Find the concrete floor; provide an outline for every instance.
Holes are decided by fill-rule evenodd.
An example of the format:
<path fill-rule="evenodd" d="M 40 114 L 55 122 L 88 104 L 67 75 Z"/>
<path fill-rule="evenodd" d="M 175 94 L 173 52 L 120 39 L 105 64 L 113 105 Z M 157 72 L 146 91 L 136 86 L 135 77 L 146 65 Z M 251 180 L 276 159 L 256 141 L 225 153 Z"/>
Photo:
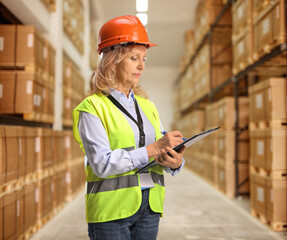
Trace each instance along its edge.
<path fill-rule="evenodd" d="M 178 176 L 172 177 L 166 174 L 166 193 L 164 218 L 161 219 L 158 240 L 186 240 L 190 239 L 195 240 L 280 240 L 287 239 L 287 233 L 276 233 L 272 231 L 266 226 L 261 223 L 249 213 L 249 201 L 243 199 L 239 200 L 235 199 L 231 200 L 227 198 L 204 181 L 185 168 Z M 57 239 L 68 240 L 88 240 L 87 231 L 87 226 L 85 222 L 84 203 L 84 190 L 70 203 L 66 204 L 63 210 L 52 219 L 45 226 L 32 236 L 31 240 L 53 240 Z"/>

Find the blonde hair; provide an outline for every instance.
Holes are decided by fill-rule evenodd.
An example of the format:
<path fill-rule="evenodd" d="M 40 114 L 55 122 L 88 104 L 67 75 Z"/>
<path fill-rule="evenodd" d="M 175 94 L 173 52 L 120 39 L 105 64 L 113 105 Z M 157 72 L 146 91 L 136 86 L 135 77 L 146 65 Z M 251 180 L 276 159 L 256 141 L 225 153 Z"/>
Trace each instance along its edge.
<path fill-rule="evenodd" d="M 98 67 L 92 74 L 90 81 L 90 90 L 91 88 L 90 94 L 97 94 L 102 93 L 108 96 L 110 92 L 110 88 L 116 88 L 117 82 L 115 78 L 117 65 L 131 52 L 132 48 L 133 47 L 127 46 L 123 47 L 108 51 L 103 54 Z M 137 95 L 145 98 L 149 98 L 146 93 L 139 84 L 132 86 L 133 92 Z"/>

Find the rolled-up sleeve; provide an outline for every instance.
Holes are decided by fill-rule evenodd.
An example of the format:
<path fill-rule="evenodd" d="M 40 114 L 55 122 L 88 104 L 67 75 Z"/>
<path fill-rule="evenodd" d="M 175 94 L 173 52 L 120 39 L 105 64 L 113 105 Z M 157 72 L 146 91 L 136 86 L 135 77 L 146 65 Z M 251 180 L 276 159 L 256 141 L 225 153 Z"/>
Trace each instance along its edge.
<path fill-rule="evenodd" d="M 92 114 L 85 112 L 81 112 L 80 115 L 78 127 L 81 139 L 83 143 L 86 154 L 87 155 L 88 163 L 91 167 L 96 175 L 101 178 L 105 178 L 112 175 L 121 174 L 132 170 L 140 167 L 148 163 L 148 156 L 147 152 L 146 147 L 144 147 L 128 151 L 124 149 L 119 149 L 111 150 L 110 145 L 107 134 L 103 125 L 100 118 L 97 117 Z"/>

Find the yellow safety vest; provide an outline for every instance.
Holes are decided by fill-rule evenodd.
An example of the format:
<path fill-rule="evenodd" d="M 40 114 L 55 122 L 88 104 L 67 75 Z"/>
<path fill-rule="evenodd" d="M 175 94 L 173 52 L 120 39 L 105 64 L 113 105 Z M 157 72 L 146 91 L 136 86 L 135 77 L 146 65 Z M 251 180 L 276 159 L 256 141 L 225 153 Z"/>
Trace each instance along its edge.
<path fill-rule="evenodd" d="M 141 193 L 139 174 L 135 174 L 137 169 L 121 174 L 110 176 L 106 178 L 100 178 L 94 174 L 91 166 L 87 165 L 85 168 L 86 176 L 87 192 L 85 196 L 86 200 L 86 219 L 88 223 L 104 222 L 114 220 L 126 218 L 135 214 L 140 207 L 142 198 Z M 75 140 L 79 143 L 82 150 L 85 153 L 82 142 L 78 130 L 79 115 L 81 111 L 90 113 L 100 118 L 107 133 L 110 144 L 111 150 L 120 149 L 136 149 L 134 134 L 132 128 L 120 110 L 105 96 L 101 94 L 95 94 L 88 97 L 75 108 L 73 112 L 73 131 Z M 153 180 L 155 187 L 150 189 L 150 194 L 149 201 L 151 209 L 155 212 L 162 213 L 165 191 L 163 169 L 161 165 L 148 169 Z M 155 129 L 156 136 L 156 140 L 161 137 L 160 126 L 160 121 L 157 109 L 153 103 L 148 100 L 138 96 L 135 96 L 140 107 Z"/>

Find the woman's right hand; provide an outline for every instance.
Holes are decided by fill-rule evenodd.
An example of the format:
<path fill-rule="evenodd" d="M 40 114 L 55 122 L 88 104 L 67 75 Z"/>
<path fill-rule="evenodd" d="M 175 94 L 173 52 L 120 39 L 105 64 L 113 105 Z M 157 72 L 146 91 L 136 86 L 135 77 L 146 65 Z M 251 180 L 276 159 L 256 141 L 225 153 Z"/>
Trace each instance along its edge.
<path fill-rule="evenodd" d="M 163 151 L 168 152 L 168 147 L 173 148 L 179 144 L 183 142 L 183 137 L 180 131 L 171 131 L 173 132 L 168 132 L 161 138 L 154 143 L 147 146 L 148 157 L 150 158 L 152 157 L 157 158 L 161 155 Z"/>

